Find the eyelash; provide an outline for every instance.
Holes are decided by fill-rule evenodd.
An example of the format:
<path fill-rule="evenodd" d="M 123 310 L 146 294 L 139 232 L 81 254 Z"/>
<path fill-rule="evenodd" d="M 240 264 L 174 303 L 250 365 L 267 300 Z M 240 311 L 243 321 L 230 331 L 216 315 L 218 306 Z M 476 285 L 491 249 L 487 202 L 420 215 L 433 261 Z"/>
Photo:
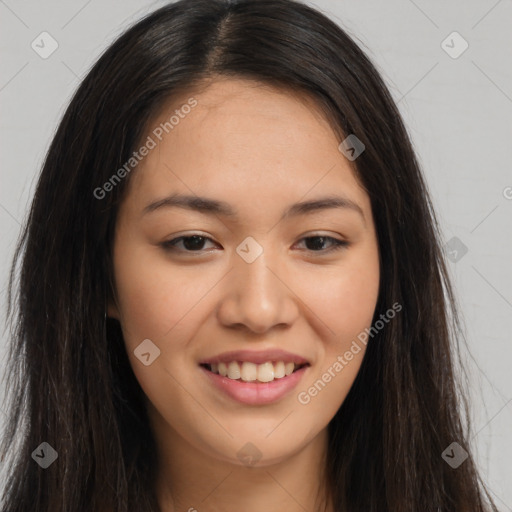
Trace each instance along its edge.
<path fill-rule="evenodd" d="M 194 253 L 201 253 L 205 251 L 201 250 L 193 251 L 188 250 L 176 249 L 175 247 L 177 243 L 183 240 L 194 238 L 198 238 L 213 241 L 211 238 L 201 235 L 189 235 L 187 236 L 181 236 L 162 243 L 161 245 L 166 251 L 171 252 Z M 330 249 L 317 251 L 311 250 L 309 251 L 323 255 L 346 248 L 350 245 L 349 242 L 337 239 L 333 237 L 320 235 L 312 235 L 301 239 L 300 241 L 311 239 L 322 238 L 325 240 L 331 241 L 333 245 Z"/>

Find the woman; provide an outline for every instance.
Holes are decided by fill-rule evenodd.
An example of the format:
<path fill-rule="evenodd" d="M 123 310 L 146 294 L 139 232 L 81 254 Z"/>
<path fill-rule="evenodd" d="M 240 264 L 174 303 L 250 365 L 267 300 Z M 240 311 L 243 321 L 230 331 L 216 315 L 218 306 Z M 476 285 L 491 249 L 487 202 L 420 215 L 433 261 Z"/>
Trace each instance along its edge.
<path fill-rule="evenodd" d="M 460 335 L 454 298 L 441 252 L 438 229 L 426 186 L 401 118 L 383 82 L 371 62 L 339 27 L 311 7 L 289 0 L 182 0 L 159 9 L 128 30 L 100 58 L 74 95 L 49 149 L 15 260 L 21 263 L 18 300 L 10 306 L 14 319 L 8 382 L 13 406 L 3 448 L 12 467 L 3 499 L 2 512 L 179 510 L 448 511 L 497 510 L 482 484 L 469 449 L 464 404 L 454 373 L 453 344 Z M 24 429 L 21 448 L 14 449 L 15 434 Z"/>

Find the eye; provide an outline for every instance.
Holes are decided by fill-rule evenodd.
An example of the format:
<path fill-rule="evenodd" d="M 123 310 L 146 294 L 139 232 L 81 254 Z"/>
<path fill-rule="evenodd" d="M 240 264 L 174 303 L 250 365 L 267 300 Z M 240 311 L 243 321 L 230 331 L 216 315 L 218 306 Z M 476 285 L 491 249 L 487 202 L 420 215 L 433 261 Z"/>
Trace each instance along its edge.
<path fill-rule="evenodd" d="M 191 235 L 189 236 L 183 236 L 164 242 L 162 245 L 165 249 L 170 251 L 187 252 L 200 252 L 203 247 L 206 240 L 211 240 L 210 238 L 200 235 Z M 175 248 L 182 242 L 185 250 Z"/>
<path fill-rule="evenodd" d="M 305 237 L 301 240 L 308 241 L 317 241 L 314 243 L 306 243 L 306 246 L 310 246 L 308 248 L 308 249 L 313 251 L 314 252 L 328 253 L 333 251 L 338 250 L 345 248 L 349 246 L 349 242 L 342 240 L 337 239 L 333 237 L 328 236 L 316 235 L 312 235 L 314 236 Z M 321 250 L 313 249 L 309 249 L 312 246 L 317 248 L 323 245 L 328 240 L 331 244 L 330 248 L 326 249 L 319 249 Z"/>
<path fill-rule="evenodd" d="M 190 253 L 196 252 L 199 253 L 206 252 L 203 250 L 206 240 L 214 243 L 211 238 L 196 234 L 195 235 L 183 236 L 163 242 L 161 245 L 166 251 Z M 303 237 L 300 241 L 306 241 L 306 247 L 308 251 L 324 254 L 345 248 L 349 246 L 349 242 L 328 236 L 314 235 L 315 236 Z M 328 241 L 331 247 L 325 249 L 321 247 Z"/>

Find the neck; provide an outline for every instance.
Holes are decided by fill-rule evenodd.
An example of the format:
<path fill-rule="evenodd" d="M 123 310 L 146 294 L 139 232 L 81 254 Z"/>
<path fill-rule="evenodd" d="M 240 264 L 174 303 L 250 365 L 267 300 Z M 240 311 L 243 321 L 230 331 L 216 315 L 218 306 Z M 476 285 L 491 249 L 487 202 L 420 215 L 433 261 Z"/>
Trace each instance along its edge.
<path fill-rule="evenodd" d="M 262 464 L 263 458 L 257 466 L 245 465 L 210 455 L 190 444 L 165 422 L 159 414 L 152 411 L 152 426 L 159 455 L 159 468 L 156 486 L 157 496 L 162 512 L 238 512 L 242 510 L 246 512 L 281 512 L 285 510 L 289 512 L 334 512 L 329 496 L 326 481 L 327 429 L 323 430 L 308 444 L 284 460 Z"/>

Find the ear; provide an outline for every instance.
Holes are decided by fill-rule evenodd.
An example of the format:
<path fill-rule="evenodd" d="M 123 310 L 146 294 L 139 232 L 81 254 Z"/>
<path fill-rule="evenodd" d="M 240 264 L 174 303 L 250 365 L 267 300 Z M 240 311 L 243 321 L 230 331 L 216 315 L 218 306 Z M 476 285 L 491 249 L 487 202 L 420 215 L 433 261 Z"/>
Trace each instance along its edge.
<path fill-rule="evenodd" d="M 118 320 L 119 322 L 120 317 L 118 308 L 114 301 L 110 298 L 109 298 L 107 302 L 107 315 L 109 318 L 113 318 Z"/>
<path fill-rule="evenodd" d="M 117 303 L 117 300 L 114 299 L 112 290 L 109 291 L 107 298 L 107 316 L 110 318 L 114 318 L 118 321 L 120 317 L 119 310 Z"/>
<path fill-rule="evenodd" d="M 115 283 L 112 281 L 112 277 L 109 275 L 108 282 L 106 292 L 106 309 L 107 317 L 115 319 L 119 321 L 120 317 L 117 298 L 117 291 L 115 287 Z"/>

